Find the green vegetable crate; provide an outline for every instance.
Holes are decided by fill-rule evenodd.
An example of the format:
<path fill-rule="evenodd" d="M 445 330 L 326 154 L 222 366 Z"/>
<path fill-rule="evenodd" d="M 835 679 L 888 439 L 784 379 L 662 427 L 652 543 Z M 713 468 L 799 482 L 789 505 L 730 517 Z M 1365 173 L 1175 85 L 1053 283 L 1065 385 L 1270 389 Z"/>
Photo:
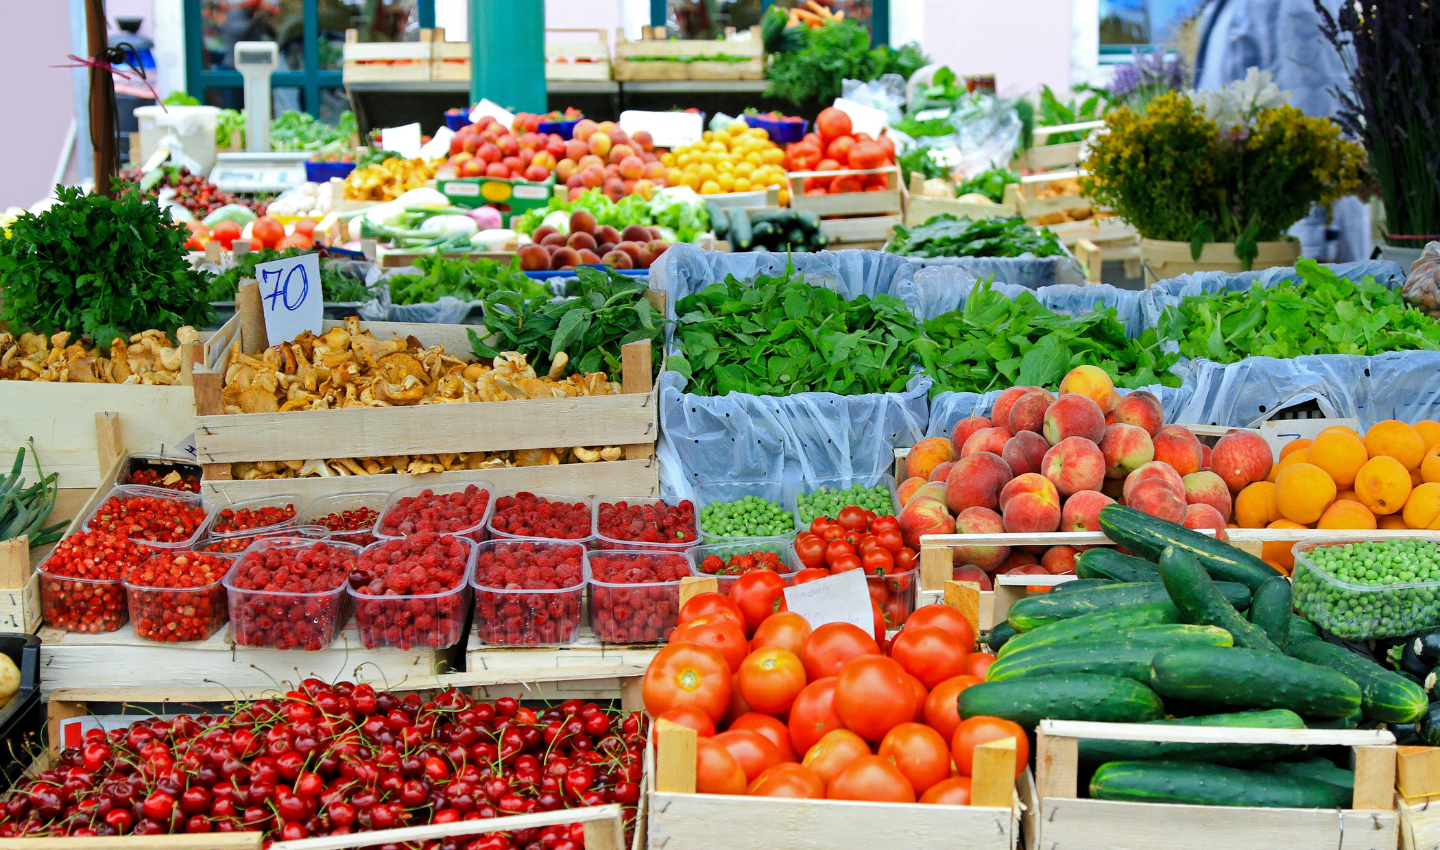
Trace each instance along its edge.
<path fill-rule="evenodd" d="M 669 39 L 665 27 L 642 27 L 642 40 L 627 41 L 622 30 L 618 30 L 614 51 L 614 78 L 619 81 L 744 80 L 763 80 L 765 65 L 764 47 L 758 24 L 748 30 L 745 37 L 739 37 L 734 27 L 727 27 L 724 40 L 694 39 Z"/>
<path fill-rule="evenodd" d="M 902 186 L 903 225 L 911 228 L 923 224 L 935 216 L 948 213 L 957 217 L 968 217 L 975 220 L 1001 216 L 1009 217 L 1018 213 L 1015 207 L 1007 204 L 973 203 L 951 198 L 933 197 L 922 194 L 925 178 L 920 172 L 911 172 L 909 188 Z"/>
<path fill-rule="evenodd" d="M 514 218 L 534 209 L 546 207 L 551 197 L 556 194 L 556 180 L 553 174 L 542 182 L 486 177 L 439 178 L 436 182 L 438 190 L 449 198 L 457 207 L 476 208 L 486 205 L 493 205 L 501 210 L 506 227 L 514 229 Z"/>

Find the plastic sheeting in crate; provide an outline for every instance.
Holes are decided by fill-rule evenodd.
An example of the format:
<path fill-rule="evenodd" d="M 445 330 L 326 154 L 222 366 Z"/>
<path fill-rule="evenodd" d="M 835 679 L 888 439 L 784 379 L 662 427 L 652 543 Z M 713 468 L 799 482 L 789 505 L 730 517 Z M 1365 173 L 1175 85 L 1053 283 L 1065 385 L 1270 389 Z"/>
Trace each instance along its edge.
<path fill-rule="evenodd" d="M 958 268 L 976 279 L 991 277 L 998 283 L 1014 284 L 1034 291 L 1056 285 L 1070 285 L 1083 286 L 1086 279 L 1085 269 L 1070 251 L 1062 245 L 1062 255 L 1039 257 L 1029 252 L 1017 257 L 905 257 L 910 263 L 923 267 Z"/>

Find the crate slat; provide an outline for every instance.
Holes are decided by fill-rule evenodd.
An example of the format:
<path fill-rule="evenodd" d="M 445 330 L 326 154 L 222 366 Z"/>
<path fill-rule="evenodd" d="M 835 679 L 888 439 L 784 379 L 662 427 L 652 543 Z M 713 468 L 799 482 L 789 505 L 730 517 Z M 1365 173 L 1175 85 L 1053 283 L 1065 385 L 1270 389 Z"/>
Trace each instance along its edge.
<path fill-rule="evenodd" d="M 902 210 L 899 170 L 894 166 L 887 166 L 883 168 L 859 170 L 849 169 L 820 172 L 790 172 L 791 190 L 790 205 L 792 209 L 812 211 L 823 218 L 828 216 L 899 214 Z M 887 174 L 887 188 L 882 191 L 848 192 L 838 194 L 808 195 L 804 193 L 804 178 L 809 177 L 832 177 L 850 175 L 868 175 Z"/>

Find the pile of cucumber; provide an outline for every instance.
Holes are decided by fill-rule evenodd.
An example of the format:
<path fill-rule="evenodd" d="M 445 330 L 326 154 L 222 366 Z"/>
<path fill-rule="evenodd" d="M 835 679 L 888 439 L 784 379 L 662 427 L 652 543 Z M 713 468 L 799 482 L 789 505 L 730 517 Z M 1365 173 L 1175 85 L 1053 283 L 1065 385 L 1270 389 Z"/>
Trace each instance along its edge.
<path fill-rule="evenodd" d="M 1083 551 L 1076 564 L 1079 580 L 1058 586 L 1050 593 L 1017 601 L 988 637 L 997 657 L 983 683 L 966 688 L 960 695 L 960 716 L 993 715 L 1033 727 L 1040 719 L 1272 728 L 1356 728 L 1360 723 L 1413 724 L 1427 715 L 1427 693 L 1417 680 L 1322 639 L 1307 620 L 1293 614 L 1290 583 L 1265 562 L 1223 542 L 1117 504 L 1101 510 L 1100 525 L 1107 536 L 1139 558 L 1100 548 Z M 1314 808 L 1349 807 L 1354 775 L 1300 747 L 1081 740 L 1079 759 L 1097 767 L 1089 788 L 1093 798 L 1145 802 Z"/>
<path fill-rule="evenodd" d="M 723 208 L 707 200 L 707 207 L 716 237 L 729 242 L 732 252 L 773 251 L 810 252 L 822 250 L 828 246 L 830 240 L 822 231 L 819 217 L 810 210 L 772 209 L 748 210 L 733 207 Z"/>

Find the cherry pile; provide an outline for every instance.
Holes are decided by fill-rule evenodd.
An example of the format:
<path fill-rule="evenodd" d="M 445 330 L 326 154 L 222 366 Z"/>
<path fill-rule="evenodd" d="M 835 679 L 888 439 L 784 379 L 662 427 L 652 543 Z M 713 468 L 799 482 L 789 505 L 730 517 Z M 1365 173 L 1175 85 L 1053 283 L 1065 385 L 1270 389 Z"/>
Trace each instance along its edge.
<path fill-rule="evenodd" d="M 356 619 L 363 645 L 368 649 L 396 646 L 406 650 L 416 647 L 436 649 L 453 645 L 462 634 L 465 616 L 465 575 L 471 550 L 469 542 L 453 536 L 423 531 L 400 540 L 383 540 L 363 550 L 347 580 L 355 601 Z"/>
<path fill-rule="evenodd" d="M 679 580 L 690 575 L 688 560 L 681 554 L 649 553 L 596 553 L 589 558 L 592 582 L 591 614 L 592 626 L 602 641 L 618 643 L 638 643 L 664 640 L 677 624 L 679 605 Z"/>
<path fill-rule="evenodd" d="M 190 540 L 206 519 L 207 515 L 203 504 L 196 502 L 188 504 L 180 500 L 147 495 L 123 493 L 109 496 L 89 519 L 85 529 L 105 531 L 123 535 L 132 539 L 165 543 L 178 543 Z"/>
<path fill-rule="evenodd" d="M 124 484 L 133 485 L 148 486 L 180 492 L 199 493 L 200 483 L 200 478 L 197 474 L 175 472 L 176 479 L 167 483 L 165 479 L 169 477 L 170 473 L 163 476 L 155 469 L 138 469 L 131 472 Z"/>
<path fill-rule="evenodd" d="M 233 639 L 240 645 L 281 649 L 300 648 L 313 651 L 325 648 L 342 626 L 346 614 L 344 584 L 358 562 L 354 546 L 317 541 L 309 544 L 278 543 L 262 540 L 239 558 L 232 581 L 235 589 L 228 594 Z"/>
<path fill-rule="evenodd" d="M 610 804 L 622 805 L 628 830 L 632 828 L 641 788 L 646 721 L 642 711 L 624 715 L 573 699 L 539 712 L 506 697 L 487 704 L 451 689 L 426 702 L 417 694 L 402 696 L 346 682 L 331 685 L 309 678 L 282 698 L 251 703 L 228 715 L 145 720 L 121 729 L 87 731 L 80 746 L 63 749 L 54 767 L 27 778 L 4 796 L 0 812 L 0 838 L 263 831 L 268 842 Z M 425 842 L 432 850 L 582 850 L 584 830 L 579 823 Z"/>
<path fill-rule="evenodd" d="M 652 504 L 628 503 L 624 501 L 599 504 L 597 527 L 599 535 L 612 541 L 688 546 L 695 543 L 699 537 L 693 503 L 686 499 L 673 507 L 659 502 Z M 642 546 L 613 547 L 609 548 L 646 548 Z"/>
<path fill-rule="evenodd" d="M 475 617 L 478 637 L 487 643 L 495 645 L 525 646 L 569 643 L 578 634 L 584 593 L 583 544 L 496 541 L 481 544 L 475 571 Z"/>
<path fill-rule="evenodd" d="M 143 193 L 147 197 L 158 198 L 161 190 L 166 187 L 175 189 L 174 201 L 189 210 L 195 218 L 202 218 L 228 204 L 237 204 L 251 208 L 257 216 L 264 215 L 267 208 L 265 203 L 236 196 L 229 192 L 221 190 L 201 175 L 193 174 L 185 167 L 167 168 L 162 179 Z M 144 174 L 138 166 L 120 170 L 117 176 L 120 180 L 133 185 L 137 191 Z"/>
<path fill-rule="evenodd" d="M 227 619 L 226 592 L 221 581 L 232 565 L 231 559 L 203 553 L 162 551 L 129 572 L 126 577 L 129 613 L 136 636 L 146 639 L 167 642 L 197 641 L 209 638 Z"/>
<path fill-rule="evenodd" d="M 62 539 L 40 567 L 40 586 L 43 618 L 49 625 L 66 630 L 94 633 L 118 630 L 127 620 L 126 593 L 120 581 L 132 570 L 148 560 L 156 551 L 121 535 L 104 531 L 81 531 Z"/>
<path fill-rule="evenodd" d="M 547 500 L 529 492 L 520 492 L 512 496 L 503 496 L 497 499 L 494 514 L 490 522 L 490 529 L 495 533 L 516 537 L 580 540 L 590 538 L 592 519 L 590 507 L 582 500 L 571 503 Z"/>
<path fill-rule="evenodd" d="M 332 534 L 332 539 L 364 546 L 374 543 L 376 539 L 371 530 L 379 517 L 379 512 L 367 506 L 353 509 L 334 512 L 314 520 L 314 523 L 334 532 L 352 532 Z"/>
<path fill-rule="evenodd" d="M 489 504 L 489 492 L 472 484 L 459 492 L 437 494 L 428 488 L 415 496 L 406 496 L 399 499 L 386 511 L 377 530 L 379 534 L 388 537 L 402 537 L 422 531 L 442 533 L 467 533 L 483 526 L 486 520 L 486 511 Z"/>
<path fill-rule="evenodd" d="M 701 561 L 700 570 L 706 574 L 720 576 L 737 576 L 757 570 L 766 570 L 778 573 L 786 573 L 786 569 L 777 553 L 764 551 L 755 551 L 749 553 L 732 555 L 727 561 L 714 554 L 706 557 Z"/>
<path fill-rule="evenodd" d="M 243 508 L 237 509 L 230 507 L 223 508 L 217 514 L 209 533 L 219 535 L 270 527 L 282 524 L 294 518 L 297 511 L 292 503 L 281 506 L 266 506 L 258 508 Z"/>

